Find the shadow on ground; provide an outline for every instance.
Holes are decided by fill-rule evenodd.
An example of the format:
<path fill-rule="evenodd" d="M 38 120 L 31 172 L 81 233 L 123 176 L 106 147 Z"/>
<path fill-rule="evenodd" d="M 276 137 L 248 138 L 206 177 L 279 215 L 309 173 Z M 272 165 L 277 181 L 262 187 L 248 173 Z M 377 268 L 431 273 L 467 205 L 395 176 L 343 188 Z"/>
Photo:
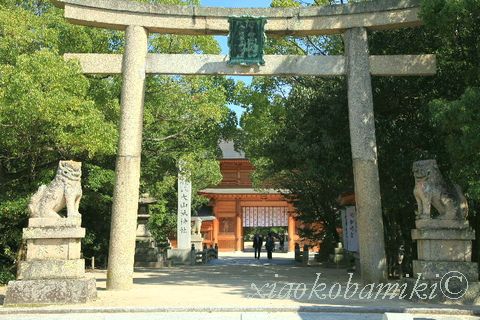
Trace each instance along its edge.
<path fill-rule="evenodd" d="M 227 299 L 226 296 L 237 296 L 239 304 L 246 305 L 252 303 L 256 305 L 280 305 L 313 306 L 322 305 L 356 307 L 389 307 L 399 309 L 403 309 L 419 307 L 428 308 L 432 307 L 447 308 L 453 306 L 426 302 L 414 302 L 397 297 L 390 299 L 382 293 L 376 296 L 378 290 L 368 287 L 362 292 L 363 285 L 358 275 L 349 273 L 346 269 L 327 268 L 320 266 L 304 266 L 295 262 L 293 258 L 285 255 L 279 255 L 272 260 L 263 259 L 256 260 L 248 254 L 241 256 L 225 256 L 211 262 L 207 265 L 193 266 L 180 266 L 155 270 L 149 269 L 137 269 L 134 284 L 141 286 L 167 286 L 179 288 L 185 287 L 184 296 L 185 302 L 195 297 L 188 294 L 194 287 L 206 296 L 216 290 L 221 293 L 220 299 L 235 301 L 235 299 Z M 351 291 L 344 292 L 349 285 Z"/>
<path fill-rule="evenodd" d="M 369 299 L 358 295 L 363 286 L 358 276 L 350 274 L 344 269 L 327 268 L 320 266 L 304 266 L 295 262 L 292 256 L 277 254 L 273 260 L 262 259 L 256 261 L 249 253 L 238 256 L 224 256 L 205 265 L 189 266 L 177 266 L 169 268 L 150 269 L 140 268 L 135 269 L 133 288 L 129 291 L 106 291 L 106 271 L 98 270 L 90 273 L 97 278 L 98 298 L 88 306 L 113 307 L 201 307 L 270 308 L 298 308 L 298 312 L 310 312 L 312 308 L 327 308 L 332 312 L 340 307 L 345 312 L 366 312 L 364 308 L 389 308 L 390 312 L 404 312 L 411 308 L 447 308 L 453 306 L 424 303 L 416 303 L 398 298 L 390 299 Z M 345 289 L 349 286 L 359 286 L 355 293 L 346 294 Z M 363 293 L 368 294 L 369 289 Z M 0 296 L 0 302 L 4 297 Z"/>
<path fill-rule="evenodd" d="M 224 305 L 228 303 L 242 305 L 272 305 L 281 306 L 286 304 L 300 306 L 332 305 L 351 306 L 389 306 L 397 308 L 428 307 L 428 304 L 421 304 L 399 299 L 380 299 L 376 301 L 359 296 L 359 291 L 363 286 L 358 276 L 347 272 L 346 269 L 335 269 L 318 266 L 304 266 L 295 262 L 293 257 L 277 257 L 272 260 L 263 259 L 256 260 L 248 254 L 241 256 L 225 256 L 206 265 L 188 266 L 177 266 L 169 268 L 153 269 L 136 268 L 135 272 L 134 287 L 143 293 L 154 290 L 160 294 L 180 295 L 185 304 L 194 303 L 201 304 L 201 301 L 207 301 L 204 297 L 211 297 L 211 303 Z M 344 291 L 349 283 L 357 284 L 359 288 L 355 294 L 350 293 L 345 295 Z M 99 283 L 106 280 L 98 279 Z"/>

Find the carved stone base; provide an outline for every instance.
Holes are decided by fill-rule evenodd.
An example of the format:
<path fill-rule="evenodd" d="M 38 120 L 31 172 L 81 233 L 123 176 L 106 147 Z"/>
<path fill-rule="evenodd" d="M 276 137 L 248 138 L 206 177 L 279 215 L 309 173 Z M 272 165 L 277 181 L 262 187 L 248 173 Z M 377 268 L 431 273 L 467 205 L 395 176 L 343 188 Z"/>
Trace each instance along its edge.
<path fill-rule="evenodd" d="M 433 219 L 427 218 L 429 219 L 422 219 L 416 220 L 415 224 L 417 229 L 460 229 L 469 228 L 469 224 L 468 221 L 464 220 L 451 220 Z"/>
<path fill-rule="evenodd" d="M 448 228 L 436 229 L 416 229 L 412 230 L 412 239 L 417 241 L 418 256 L 418 260 L 427 261 L 471 261 L 472 247 L 472 240 L 475 239 L 475 233 L 471 228 L 457 229 Z"/>
<path fill-rule="evenodd" d="M 137 239 L 136 243 L 134 263 L 134 267 L 153 268 L 158 268 L 162 267 L 164 263 L 162 254 L 160 254 L 158 248 L 152 246 L 150 241 L 138 241 Z"/>
<path fill-rule="evenodd" d="M 186 249 L 168 249 L 167 252 L 167 259 L 172 261 L 175 264 L 191 264 L 191 254 L 192 250 Z"/>
<path fill-rule="evenodd" d="M 23 237 L 26 241 L 26 261 L 20 261 L 19 265 L 17 281 L 11 281 L 8 285 L 5 300 L 5 305 L 69 304 L 84 303 L 96 298 L 96 283 L 94 278 L 86 277 L 84 259 L 80 259 L 81 255 L 81 240 L 85 235 L 85 229 L 80 227 L 81 218 L 52 218 L 29 218 L 29 227 L 23 229 Z"/>
<path fill-rule="evenodd" d="M 475 237 L 475 232 L 469 227 L 468 222 L 457 220 L 447 220 L 430 219 L 416 221 L 417 229 L 412 230 L 412 239 L 417 242 L 418 260 L 413 260 L 413 268 L 414 278 L 406 279 L 405 282 L 413 293 L 411 301 L 439 302 L 469 304 L 477 304 L 476 300 L 480 292 L 480 284 L 478 280 L 478 263 L 471 262 L 472 250 L 472 241 Z M 421 295 L 416 292 L 422 290 Z"/>
<path fill-rule="evenodd" d="M 5 306 L 22 305 L 37 305 L 60 304 L 71 304 L 84 303 L 93 300 L 97 297 L 95 279 L 86 277 L 78 279 L 60 279 L 38 280 L 9 281 L 7 289 L 4 304 Z"/>
<path fill-rule="evenodd" d="M 72 226 L 50 226 L 48 227 L 31 227 L 23 229 L 23 238 L 28 240 L 33 239 L 81 239 L 85 237 L 85 229 L 80 227 Z"/>
<path fill-rule="evenodd" d="M 38 260 L 24 261 L 20 262 L 17 279 L 20 280 L 27 279 L 31 280 L 44 279 L 61 279 L 82 278 L 85 274 L 85 263 L 84 259 L 77 259 L 73 260 Z"/>
<path fill-rule="evenodd" d="M 203 240 L 204 240 L 201 235 L 196 234 L 192 234 L 191 239 L 191 244 L 193 244 L 194 245 L 196 250 L 198 251 L 202 251 L 203 249 Z"/>
<path fill-rule="evenodd" d="M 80 227 L 81 225 L 81 216 L 77 216 L 79 217 L 56 218 L 30 218 L 29 221 L 28 226 L 31 227 L 59 227 L 63 226 L 70 227 Z"/>

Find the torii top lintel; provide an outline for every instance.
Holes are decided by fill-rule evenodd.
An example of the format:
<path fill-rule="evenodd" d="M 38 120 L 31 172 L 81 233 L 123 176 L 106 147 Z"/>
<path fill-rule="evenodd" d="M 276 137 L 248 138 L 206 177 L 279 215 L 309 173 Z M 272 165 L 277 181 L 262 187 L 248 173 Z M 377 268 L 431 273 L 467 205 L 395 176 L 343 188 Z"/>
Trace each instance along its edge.
<path fill-rule="evenodd" d="M 137 25 L 145 27 L 151 32 L 190 35 L 202 35 L 227 34 L 229 29 L 228 17 L 246 15 L 267 17 L 268 21 L 265 30 L 267 34 L 276 35 L 295 35 L 299 36 L 343 33 L 347 29 L 355 27 L 364 27 L 370 30 L 393 29 L 418 26 L 421 22 L 418 16 L 420 8 L 419 0 L 380 0 L 357 3 L 319 7 L 279 8 L 220 8 L 189 6 L 165 5 L 141 3 L 127 0 L 51 0 L 56 5 L 65 9 L 65 18 L 75 24 L 121 30 L 130 25 Z"/>

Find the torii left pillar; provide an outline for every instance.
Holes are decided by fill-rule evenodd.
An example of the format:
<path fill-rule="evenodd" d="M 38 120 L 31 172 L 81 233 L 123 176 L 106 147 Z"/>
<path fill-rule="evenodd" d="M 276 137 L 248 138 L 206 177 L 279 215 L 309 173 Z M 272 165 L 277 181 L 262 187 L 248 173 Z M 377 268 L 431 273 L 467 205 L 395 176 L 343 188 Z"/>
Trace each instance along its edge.
<path fill-rule="evenodd" d="M 359 236 L 359 247 L 361 272 L 362 280 L 366 283 L 380 283 L 387 279 L 384 239 L 384 231 L 382 213 L 375 130 L 373 102 L 367 33 L 366 28 L 357 28 L 348 29 L 345 33 L 345 49 L 347 65 L 349 120 L 355 189 L 355 193 Z"/>
<path fill-rule="evenodd" d="M 148 33 L 145 28 L 138 26 L 128 26 L 125 33 L 126 44 L 123 56 L 122 69 L 123 78 L 121 100 L 121 116 L 119 132 L 118 154 L 116 164 L 116 178 L 114 190 L 112 211 L 107 280 L 107 289 L 118 290 L 129 290 L 133 284 L 133 276 L 136 228 L 138 205 L 141 162 L 141 153 L 143 122 L 143 113 L 146 67 Z"/>

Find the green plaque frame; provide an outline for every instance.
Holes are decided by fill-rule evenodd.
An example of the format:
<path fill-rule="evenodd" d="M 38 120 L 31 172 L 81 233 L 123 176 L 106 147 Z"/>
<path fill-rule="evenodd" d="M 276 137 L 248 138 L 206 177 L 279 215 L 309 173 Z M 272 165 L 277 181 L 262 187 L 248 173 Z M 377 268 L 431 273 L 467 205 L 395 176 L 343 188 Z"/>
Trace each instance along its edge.
<path fill-rule="evenodd" d="M 228 64 L 233 65 L 264 65 L 263 52 L 266 38 L 264 28 L 267 21 L 265 17 L 242 16 L 240 17 L 229 17 L 229 33 L 228 42 L 230 59 Z"/>

